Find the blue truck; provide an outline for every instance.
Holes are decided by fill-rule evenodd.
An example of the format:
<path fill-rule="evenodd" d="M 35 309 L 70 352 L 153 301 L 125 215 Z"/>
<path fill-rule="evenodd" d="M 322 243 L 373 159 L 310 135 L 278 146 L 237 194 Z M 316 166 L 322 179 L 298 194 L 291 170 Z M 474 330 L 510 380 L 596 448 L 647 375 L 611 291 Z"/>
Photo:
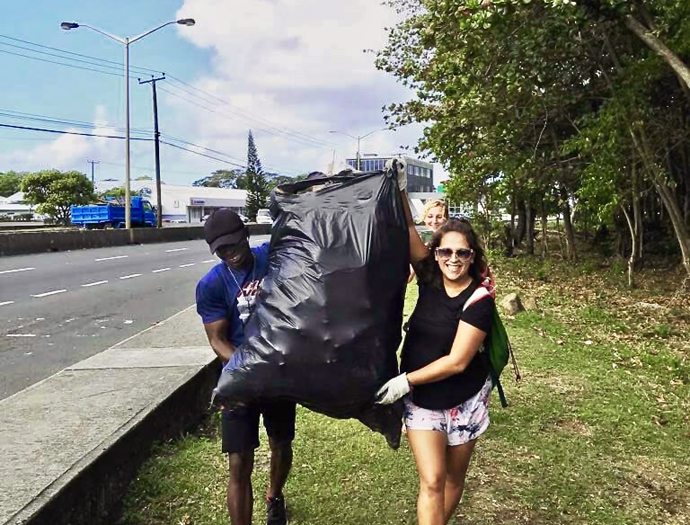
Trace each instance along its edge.
<path fill-rule="evenodd" d="M 105 203 L 86 205 L 74 205 L 70 207 L 71 221 L 72 224 L 81 226 L 87 229 L 108 228 L 125 228 L 125 206 L 115 201 Z M 131 198 L 131 227 L 154 227 L 156 224 L 156 215 L 154 209 L 149 201 L 141 197 L 136 196 Z"/>

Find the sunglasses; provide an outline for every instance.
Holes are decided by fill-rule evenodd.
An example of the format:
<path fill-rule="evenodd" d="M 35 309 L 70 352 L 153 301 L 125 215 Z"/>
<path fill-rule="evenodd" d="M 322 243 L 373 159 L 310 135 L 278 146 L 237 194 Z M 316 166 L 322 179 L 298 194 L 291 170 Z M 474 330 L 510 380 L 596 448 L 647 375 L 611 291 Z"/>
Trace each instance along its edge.
<path fill-rule="evenodd" d="M 463 261 L 469 260 L 474 252 L 472 249 L 462 249 L 454 250 L 451 248 L 436 248 L 436 254 L 439 259 L 446 260 L 451 259 L 454 253 L 457 257 L 457 258 Z"/>

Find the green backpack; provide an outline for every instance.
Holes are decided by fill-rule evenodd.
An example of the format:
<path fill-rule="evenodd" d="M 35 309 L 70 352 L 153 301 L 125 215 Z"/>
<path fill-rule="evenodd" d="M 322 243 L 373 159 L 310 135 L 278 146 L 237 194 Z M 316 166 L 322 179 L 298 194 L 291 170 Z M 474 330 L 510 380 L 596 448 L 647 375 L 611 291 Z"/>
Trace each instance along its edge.
<path fill-rule="evenodd" d="M 515 375 L 516 381 L 521 378 L 513 352 L 507 333 L 494 303 L 492 314 L 492 322 L 491 329 L 486 338 L 480 351 L 487 354 L 487 361 L 493 386 L 497 389 L 501 403 L 504 408 L 508 406 L 499 378 L 503 370 L 511 359 Z M 463 307 L 463 311 L 470 305 L 483 298 L 492 294 L 487 287 L 480 285 L 477 288 L 468 299 Z"/>

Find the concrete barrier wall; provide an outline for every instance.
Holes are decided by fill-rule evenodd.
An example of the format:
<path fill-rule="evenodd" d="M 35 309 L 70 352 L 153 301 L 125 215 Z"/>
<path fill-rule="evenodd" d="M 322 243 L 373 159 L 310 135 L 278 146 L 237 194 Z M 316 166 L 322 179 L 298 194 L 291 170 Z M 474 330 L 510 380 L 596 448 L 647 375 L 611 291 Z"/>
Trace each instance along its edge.
<path fill-rule="evenodd" d="M 53 251 L 62 251 L 119 246 L 130 244 L 144 244 L 203 239 L 203 226 L 170 227 L 161 229 L 149 228 L 94 230 L 52 231 L 43 231 L 0 233 L 0 256 L 26 254 Z M 270 225 L 249 224 L 249 229 L 252 235 L 270 234 Z"/>

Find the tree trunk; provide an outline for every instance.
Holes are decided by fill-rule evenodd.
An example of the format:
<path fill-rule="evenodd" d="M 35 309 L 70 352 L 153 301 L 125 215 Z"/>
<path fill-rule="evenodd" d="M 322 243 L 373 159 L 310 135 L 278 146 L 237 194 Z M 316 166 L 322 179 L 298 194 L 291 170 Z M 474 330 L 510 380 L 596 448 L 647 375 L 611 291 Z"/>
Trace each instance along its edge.
<path fill-rule="evenodd" d="M 518 221 L 516 229 L 514 231 L 515 246 L 521 245 L 523 241 L 525 236 L 526 226 L 526 222 L 525 201 L 520 200 L 517 209 L 517 213 Z"/>
<path fill-rule="evenodd" d="M 635 229 L 633 221 L 631 218 L 624 205 L 619 205 L 622 211 L 626 220 L 629 230 L 632 244 L 631 249 L 630 256 L 628 260 L 628 285 L 630 288 L 634 288 L 634 270 L 636 262 L 636 254 L 638 249 Z"/>
<path fill-rule="evenodd" d="M 565 187 L 562 184 L 560 188 L 561 200 L 561 208 L 563 215 L 563 221 L 566 245 L 566 258 L 569 260 L 576 260 L 577 256 L 575 244 L 575 238 L 573 226 L 571 218 L 571 210 L 568 193 Z"/>
<path fill-rule="evenodd" d="M 525 211 L 525 224 L 526 250 L 529 255 L 534 255 L 534 233 L 535 217 L 534 210 L 529 199 L 524 201 Z"/>
<path fill-rule="evenodd" d="M 634 233 L 638 241 L 632 245 L 637 247 L 636 257 L 638 261 L 641 261 L 643 257 L 643 226 L 642 213 L 640 201 L 640 192 L 637 168 L 635 164 L 633 164 L 631 169 L 632 191 L 632 205 L 633 217 Z"/>
<path fill-rule="evenodd" d="M 648 29 L 631 15 L 625 16 L 625 24 L 628 29 L 639 38 L 653 51 L 663 59 L 673 70 L 684 84 L 686 88 L 690 87 L 690 68 L 672 51 L 654 34 L 654 32 Z"/>
<path fill-rule="evenodd" d="M 653 163 L 646 140 L 645 134 L 641 131 L 639 141 L 635 132 L 631 130 L 634 145 L 640 155 L 653 184 L 658 193 L 663 205 L 669 216 L 681 250 L 682 260 L 683 265 L 690 278 L 690 233 L 685 223 L 675 195 L 665 179 L 664 175 L 660 168 Z"/>
<path fill-rule="evenodd" d="M 548 228 L 548 215 L 546 209 L 542 201 L 541 220 L 541 228 L 542 232 L 541 247 L 541 257 L 543 258 L 548 255 L 548 241 L 547 237 L 548 233 L 547 226 Z"/>

